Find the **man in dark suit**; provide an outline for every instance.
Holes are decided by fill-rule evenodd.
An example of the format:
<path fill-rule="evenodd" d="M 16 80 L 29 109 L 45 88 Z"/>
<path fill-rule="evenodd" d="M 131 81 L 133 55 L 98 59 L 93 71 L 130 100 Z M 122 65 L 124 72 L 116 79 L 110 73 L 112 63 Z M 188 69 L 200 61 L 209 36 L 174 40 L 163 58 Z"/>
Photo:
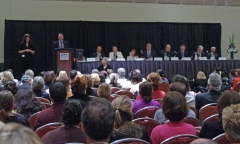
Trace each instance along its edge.
<path fill-rule="evenodd" d="M 63 33 L 59 33 L 58 36 L 58 40 L 53 42 L 52 48 L 54 49 L 55 48 L 69 48 L 69 44 L 68 41 L 64 41 L 64 37 Z"/>
<path fill-rule="evenodd" d="M 152 45 L 149 43 L 147 44 L 146 45 L 146 51 L 143 52 L 143 56 L 141 57 L 144 57 L 146 59 L 153 60 L 154 58 L 155 56 L 156 58 L 156 52 L 152 50 L 150 49 L 152 49 Z"/>
<path fill-rule="evenodd" d="M 174 57 L 175 55 L 171 50 L 171 46 L 172 45 L 168 44 L 165 46 L 165 50 L 160 52 L 160 56 L 164 59 L 162 60 L 171 60 L 171 57 Z M 166 59 L 166 55 L 168 58 L 169 59 Z"/>
<path fill-rule="evenodd" d="M 18 87 L 19 91 L 21 89 L 31 89 L 32 91 L 31 83 L 32 85 L 32 79 L 30 75 L 25 75 L 27 74 L 23 75 L 21 79 L 22 85 L 19 85 Z"/>
<path fill-rule="evenodd" d="M 203 51 L 204 47 L 203 49 L 203 46 L 199 45 L 196 52 L 193 53 L 191 57 L 193 61 L 194 60 L 199 60 L 199 57 L 206 57 L 205 53 Z"/>
<path fill-rule="evenodd" d="M 218 54 L 214 53 L 216 52 L 216 47 L 211 47 L 211 51 L 208 55 L 207 53 L 207 59 L 216 60 L 218 60 L 219 56 L 218 58 Z"/>
<path fill-rule="evenodd" d="M 195 100 L 196 104 L 196 108 L 198 111 L 204 106 L 211 103 L 216 103 L 219 98 L 221 95 L 222 94 L 220 90 L 221 90 L 222 80 L 221 81 L 221 76 L 217 73 L 214 72 L 209 75 L 208 83 L 208 87 L 209 91 L 205 93 L 197 94 Z"/>
<path fill-rule="evenodd" d="M 102 52 L 102 47 L 100 46 L 99 45 L 96 49 L 96 53 L 95 51 L 92 55 L 92 57 L 96 57 L 97 58 L 98 57 L 100 61 L 104 56 L 105 58 L 105 53 Z"/>
<path fill-rule="evenodd" d="M 184 50 L 186 50 L 186 46 L 185 45 L 181 45 L 180 47 L 180 51 L 176 53 L 178 54 L 176 56 L 180 59 L 182 59 L 184 57 L 188 57 L 188 52 Z"/>

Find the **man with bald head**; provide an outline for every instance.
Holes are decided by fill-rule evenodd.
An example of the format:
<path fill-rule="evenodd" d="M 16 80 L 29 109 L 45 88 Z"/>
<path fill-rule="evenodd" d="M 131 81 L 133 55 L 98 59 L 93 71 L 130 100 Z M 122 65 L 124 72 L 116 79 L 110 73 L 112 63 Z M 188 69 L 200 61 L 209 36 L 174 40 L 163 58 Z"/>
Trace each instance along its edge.
<path fill-rule="evenodd" d="M 175 56 L 173 52 L 171 50 L 171 46 L 172 45 L 168 44 L 165 46 L 165 50 L 161 51 L 160 54 L 160 55 L 163 59 L 164 60 L 170 60 L 172 59 L 170 58 Z M 166 59 L 166 55 L 168 58 L 169 59 Z"/>

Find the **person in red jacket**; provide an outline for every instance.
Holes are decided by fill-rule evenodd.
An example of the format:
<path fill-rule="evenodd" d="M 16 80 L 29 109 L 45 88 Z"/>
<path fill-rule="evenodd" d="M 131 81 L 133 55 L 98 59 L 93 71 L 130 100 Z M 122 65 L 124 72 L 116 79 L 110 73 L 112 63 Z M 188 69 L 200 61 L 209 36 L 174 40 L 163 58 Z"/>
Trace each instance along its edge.
<path fill-rule="evenodd" d="M 237 69 L 235 73 L 236 73 L 237 78 L 234 79 L 234 81 L 232 89 L 236 91 L 236 86 L 240 81 L 240 69 Z"/>

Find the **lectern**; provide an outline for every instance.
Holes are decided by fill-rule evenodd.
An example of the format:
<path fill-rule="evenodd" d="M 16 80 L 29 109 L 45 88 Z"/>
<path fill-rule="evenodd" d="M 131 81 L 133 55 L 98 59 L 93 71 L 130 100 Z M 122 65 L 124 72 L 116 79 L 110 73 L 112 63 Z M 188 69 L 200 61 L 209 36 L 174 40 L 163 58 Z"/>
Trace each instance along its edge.
<path fill-rule="evenodd" d="M 54 70 L 59 70 L 57 69 L 65 70 L 67 73 L 68 74 L 72 69 L 73 52 L 73 49 L 69 48 L 55 48 L 53 53 L 54 55 Z"/>

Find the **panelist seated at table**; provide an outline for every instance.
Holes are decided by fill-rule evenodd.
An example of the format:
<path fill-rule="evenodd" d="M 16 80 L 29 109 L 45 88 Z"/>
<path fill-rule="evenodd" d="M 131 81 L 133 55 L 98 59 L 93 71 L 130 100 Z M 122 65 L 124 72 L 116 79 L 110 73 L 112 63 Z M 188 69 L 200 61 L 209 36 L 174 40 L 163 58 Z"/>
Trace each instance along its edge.
<path fill-rule="evenodd" d="M 177 51 L 176 57 L 180 58 L 178 59 L 180 60 L 185 57 L 188 57 L 188 52 L 186 50 L 186 46 L 185 45 L 181 45 L 180 47 L 180 51 L 178 53 Z"/>
<path fill-rule="evenodd" d="M 101 62 L 102 64 L 98 67 L 98 71 L 106 76 L 107 75 L 107 71 L 112 70 L 112 68 L 109 64 L 108 58 L 107 57 L 103 57 Z"/>
<path fill-rule="evenodd" d="M 211 47 L 211 51 L 208 55 L 207 53 L 207 59 L 214 60 L 218 60 L 219 56 L 218 58 L 218 54 L 214 53 L 216 52 L 216 47 Z"/>
<path fill-rule="evenodd" d="M 175 55 L 171 50 L 171 46 L 172 45 L 168 44 L 165 46 L 165 50 L 161 51 L 160 52 L 160 57 L 164 58 L 162 59 L 165 60 L 171 60 L 171 57 L 174 57 Z"/>
<path fill-rule="evenodd" d="M 59 33 L 58 36 L 58 40 L 53 42 L 52 48 L 54 49 L 55 48 L 69 48 L 69 44 L 67 40 L 66 42 L 64 39 L 64 34 L 63 33 Z"/>
<path fill-rule="evenodd" d="M 196 52 L 193 53 L 191 57 L 192 60 L 199 60 L 199 57 L 206 57 L 205 53 L 203 51 L 204 47 L 203 49 L 203 46 L 199 45 Z"/>
<path fill-rule="evenodd" d="M 136 50 L 134 49 L 132 49 L 129 56 L 128 55 L 127 60 L 135 60 L 135 58 L 139 58 L 138 57 L 136 53 Z"/>
<path fill-rule="evenodd" d="M 101 60 L 104 56 L 105 58 L 105 53 L 102 52 L 102 47 L 100 46 L 99 45 L 96 49 L 96 53 L 95 51 L 92 55 L 93 58 L 94 56 L 97 60 Z"/>
<path fill-rule="evenodd" d="M 113 46 L 112 48 L 112 52 L 109 53 L 109 58 L 111 58 L 111 60 L 114 60 L 118 58 L 124 58 L 121 52 L 119 52 L 117 46 Z"/>
<path fill-rule="evenodd" d="M 146 51 L 143 52 L 143 56 L 141 56 L 147 60 L 152 60 L 155 56 L 156 58 L 156 52 L 152 50 L 152 46 L 149 42 L 147 45 L 146 43 Z"/>

